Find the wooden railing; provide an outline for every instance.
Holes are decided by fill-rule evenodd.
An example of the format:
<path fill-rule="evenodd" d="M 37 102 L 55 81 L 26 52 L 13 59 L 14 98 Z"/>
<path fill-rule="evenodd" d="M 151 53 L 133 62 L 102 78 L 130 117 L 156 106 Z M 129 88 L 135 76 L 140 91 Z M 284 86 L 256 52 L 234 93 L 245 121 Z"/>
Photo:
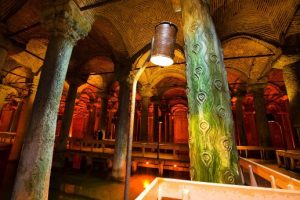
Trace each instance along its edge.
<path fill-rule="evenodd" d="M 189 153 L 188 145 L 184 144 L 162 143 L 161 144 L 155 143 L 149 143 L 133 142 L 132 148 L 133 146 L 132 154 L 136 157 L 155 158 L 157 157 L 162 159 L 166 158 L 176 160 L 188 160 L 188 151 Z M 85 140 L 73 138 L 68 138 L 67 143 L 67 149 L 71 150 L 75 150 L 93 152 L 104 153 L 108 153 L 112 154 L 114 152 L 115 142 L 114 140 Z"/>
<path fill-rule="evenodd" d="M 276 150 L 276 155 L 278 166 L 281 167 L 282 165 L 281 157 L 282 158 L 283 158 L 284 167 L 288 169 L 295 170 L 296 167 L 299 166 L 300 166 L 300 150 L 286 150 L 288 151 L 282 150 Z"/>
<path fill-rule="evenodd" d="M 273 189 L 274 188 L 291 189 L 300 190 L 300 181 L 294 178 L 281 173 L 269 168 L 252 161 L 248 159 L 242 158 L 240 158 L 240 165 L 243 170 L 241 171 L 248 171 L 250 178 L 249 176 L 250 181 L 250 185 L 254 186 L 258 186 L 254 175 L 255 174 L 266 180 L 270 182 Z"/>
<path fill-rule="evenodd" d="M 270 147 L 254 146 L 237 146 L 237 149 L 240 155 L 241 156 L 243 157 L 244 155 L 247 159 L 248 157 L 248 152 L 251 151 L 255 151 L 260 153 L 260 158 L 262 159 L 266 159 L 266 152 L 269 151 L 271 152 L 275 152 L 275 148 L 274 147 Z"/>
<path fill-rule="evenodd" d="M 14 140 L 15 140 L 16 134 L 15 132 L 0 132 L 0 143 L 11 144 L 13 144 Z"/>
<path fill-rule="evenodd" d="M 156 178 L 135 200 L 170 199 L 197 200 L 200 199 L 212 199 L 219 200 L 217 199 L 228 200 L 255 200 L 259 199 L 270 200 L 281 200 L 285 199 L 294 200 L 300 200 L 300 193 L 299 191 L 275 189 L 268 188 L 254 187 L 233 185 L 223 184 L 210 183 L 191 181 L 180 180 L 174 179 L 160 178 Z"/>

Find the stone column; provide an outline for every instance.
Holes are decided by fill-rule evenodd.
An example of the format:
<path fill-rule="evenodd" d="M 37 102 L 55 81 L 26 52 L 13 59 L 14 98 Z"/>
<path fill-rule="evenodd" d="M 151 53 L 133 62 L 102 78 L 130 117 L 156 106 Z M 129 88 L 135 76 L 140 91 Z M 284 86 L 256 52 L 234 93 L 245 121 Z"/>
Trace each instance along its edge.
<path fill-rule="evenodd" d="M 125 179 L 126 167 L 126 156 L 127 140 L 127 136 L 129 128 L 129 113 L 130 91 L 130 85 L 127 80 L 129 73 L 131 65 L 128 60 L 124 62 L 128 65 L 122 66 L 120 66 L 121 70 L 120 68 L 119 74 L 122 74 L 119 79 L 120 88 L 119 95 L 119 103 L 117 116 L 116 129 L 116 135 L 114 155 L 112 171 L 112 175 L 113 179 L 118 180 L 123 180 Z M 123 68 L 124 71 L 122 71 L 122 68 Z"/>
<path fill-rule="evenodd" d="M 181 0 L 183 22 L 183 32 L 185 44 L 185 52 L 187 64 L 186 70 L 187 86 L 187 92 L 189 112 L 188 120 L 189 126 L 190 174 L 192 180 L 199 181 L 236 184 L 241 182 L 238 170 L 238 155 L 235 144 L 234 135 L 234 128 L 227 79 L 220 42 L 217 36 L 215 28 L 209 10 L 208 0 Z"/>
<path fill-rule="evenodd" d="M 7 51 L 4 47 L 0 46 L 0 69 L 2 74 L 2 70 L 4 66 L 7 56 Z"/>
<path fill-rule="evenodd" d="M 28 128 L 28 126 L 32 110 L 33 103 L 36 95 L 37 87 L 40 78 L 39 74 L 38 76 L 34 76 L 33 81 L 33 83 L 30 91 L 29 96 L 24 99 L 24 103 L 22 107 L 22 111 L 20 117 L 17 127 L 16 137 L 13 144 L 9 157 L 10 162 L 11 161 L 15 161 L 19 160 L 20 155 L 25 135 L 26 135 Z"/>
<path fill-rule="evenodd" d="M 245 129 L 244 120 L 243 100 L 245 96 L 246 92 L 247 91 L 239 91 L 237 95 L 236 106 L 236 121 L 238 130 L 237 131 L 239 135 L 240 143 L 240 145 L 244 145 L 243 146 L 247 145 L 246 133 Z"/>
<path fill-rule="evenodd" d="M 154 94 L 152 94 L 152 89 L 150 84 L 146 84 L 148 85 L 143 85 L 141 89 L 140 88 L 140 93 L 142 97 L 142 108 L 141 115 L 142 113 L 141 122 L 141 137 L 140 141 L 147 142 L 148 140 L 148 113 L 150 101 L 150 97 Z"/>
<path fill-rule="evenodd" d="M 80 11 L 73 1 L 61 0 L 63 1 L 47 1 L 45 7 L 47 9 L 44 13 L 44 22 L 51 32 L 44 63 L 31 116 L 29 123 L 28 132 L 25 137 L 14 188 L 12 198 L 17 200 L 26 199 L 48 199 L 48 193 L 52 159 L 58 110 L 59 106 L 64 82 L 69 62 L 73 48 L 77 40 L 78 40 L 87 34 L 90 28 L 89 23 L 80 15 Z"/>
<path fill-rule="evenodd" d="M 251 91 L 252 95 L 253 93 L 253 98 L 255 111 L 255 115 L 256 125 L 259 137 L 259 142 L 260 146 L 267 146 L 265 147 L 271 146 L 271 139 L 269 127 L 266 115 L 265 101 L 264 96 L 264 85 L 259 84 L 259 85 L 252 86 Z"/>
<path fill-rule="evenodd" d="M 100 121 L 99 128 L 103 133 L 105 139 L 106 133 L 104 132 L 106 132 L 107 116 L 107 106 L 108 102 L 107 95 L 102 95 L 101 98 L 101 108 L 99 116 L 100 114 Z"/>
<path fill-rule="evenodd" d="M 286 88 L 289 101 L 289 108 L 292 124 L 294 128 L 298 129 L 298 130 L 300 134 L 300 111 L 299 113 L 300 107 L 300 61 L 296 63 L 288 66 L 283 67 L 283 75 Z M 299 140 L 298 143 L 300 142 Z"/>
<path fill-rule="evenodd" d="M 70 127 L 72 122 L 74 109 L 77 92 L 78 86 L 79 85 L 75 83 L 71 83 L 69 87 L 67 96 L 65 104 L 64 112 L 62 118 L 62 122 L 60 130 L 59 139 L 56 148 L 57 156 L 55 159 L 55 166 L 58 167 L 63 167 L 64 165 L 64 154 L 66 150 L 66 147 L 67 139 L 69 135 Z"/>
<path fill-rule="evenodd" d="M 1 84 L 0 85 L 0 111 L 2 110 L 4 103 L 5 105 L 5 100 L 8 95 L 12 93 L 17 93 L 16 90 L 9 86 L 8 86 Z"/>
<path fill-rule="evenodd" d="M 153 142 L 158 142 L 159 138 L 159 109 L 158 111 L 159 107 L 159 100 L 157 96 L 153 96 Z M 162 136 L 161 137 L 162 139 Z"/>
<path fill-rule="evenodd" d="M 13 115 L 13 117 L 10 128 L 9 132 L 15 132 L 17 131 L 17 127 L 20 116 L 22 109 L 24 103 L 22 99 L 21 101 L 19 101 L 16 109 Z"/>

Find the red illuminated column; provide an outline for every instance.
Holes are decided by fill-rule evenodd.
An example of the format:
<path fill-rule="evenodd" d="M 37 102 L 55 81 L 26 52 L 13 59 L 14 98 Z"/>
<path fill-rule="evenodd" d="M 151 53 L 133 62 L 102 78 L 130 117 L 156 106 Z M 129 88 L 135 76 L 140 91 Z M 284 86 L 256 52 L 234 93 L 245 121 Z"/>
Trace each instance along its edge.
<path fill-rule="evenodd" d="M 247 145 L 246 133 L 245 129 L 244 120 L 244 112 L 242 103 L 246 93 L 245 91 L 239 91 L 237 95 L 236 106 L 236 120 L 238 132 L 240 140 L 240 145 Z"/>

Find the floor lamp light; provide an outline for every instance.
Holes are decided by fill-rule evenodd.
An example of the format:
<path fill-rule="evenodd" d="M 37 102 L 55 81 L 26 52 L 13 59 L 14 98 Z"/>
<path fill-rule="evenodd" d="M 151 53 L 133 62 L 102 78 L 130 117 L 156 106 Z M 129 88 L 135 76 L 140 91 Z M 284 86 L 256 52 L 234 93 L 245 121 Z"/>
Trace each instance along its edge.
<path fill-rule="evenodd" d="M 177 27 L 173 24 L 169 22 L 162 22 L 155 27 L 155 34 L 152 40 L 151 53 L 139 69 L 134 76 L 132 87 L 131 102 L 130 119 L 130 123 L 129 132 L 127 140 L 127 146 L 126 169 L 125 185 L 124 194 L 124 199 L 127 200 L 129 199 L 129 194 L 131 167 L 131 163 L 132 145 L 134 125 L 135 107 L 136 93 L 137 83 L 141 75 L 144 71 L 146 67 L 146 63 L 150 61 L 154 64 L 161 66 L 169 66 L 173 64 L 174 51 L 177 31 Z"/>

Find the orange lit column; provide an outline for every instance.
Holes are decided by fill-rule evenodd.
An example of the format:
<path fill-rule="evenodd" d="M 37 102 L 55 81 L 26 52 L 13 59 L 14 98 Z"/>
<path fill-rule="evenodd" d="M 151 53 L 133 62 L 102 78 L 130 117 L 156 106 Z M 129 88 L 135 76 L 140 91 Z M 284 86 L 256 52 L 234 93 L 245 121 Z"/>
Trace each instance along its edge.
<path fill-rule="evenodd" d="M 16 109 L 14 113 L 10 128 L 10 132 L 16 132 L 18 123 L 22 109 L 22 108 L 24 104 L 23 99 L 20 101 L 19 101 Z"/>
<path fill-rule="evenodd" d="M 56 148 L 57 157 L 55 159 L 55 166 L 58 167 L 63 167 L 64 165 L 64 156 L 66 149 L 67 137 L 68 139 L 71 124 L 72 122 L 73 115 L 75 103 L 77 92 L 78 84 L 74 83 L 71 83 L 69 87 L 67 96 L 65 104 L 64 113 L 63 112 L 62 122 L 60 130 L 59 139 Z"/>
<path fill-rule="evenodd" d="M 298 134 L 298 138 L 300 135 L 300 111 L 299 113 L 300 107 L 300 62 L 298 62 L 291 65 L 283 67 L 283 75 L 286 88 L 289 101 L 289 110 L 293 127 L 295 128 Z M 296 142 L 299 143 L 300 141 Z"/>
<path fill-rule="evenodd" d="M 265 101 L 264 96 L 264 85 L 256 85 L 251 87 L 251 93 L 253 94 L 253 98 L 255 111 L 255 116 L 257 131 L 258 131 L 259 141 L 260 146 L 264 146 L 266 147 L 271 146 L 271 139 L 269 127 L 266 115 Z"/>
<path fill-rule="evenodd" d="M 7 55 L 7 51 L 4 47 L 0 46 L 0 69 L 2 74 L 2 70 L 4 66 L 5 60 L 6 62 Z"/>
<path fill-rule="evenodd" d="M 25 137 L 13 192 L 12 199 L 20 200 L 23 199 L 47 199 L 48 195 L 51 167 L 52 160 L 58 109 L 60 101 L 64 82 L 73 47 L 77 41 L 88 33 L 90 26 L 88 22 L 81 16 L 78 8 L 73 1 L 65 1 L 46 1 L 44 6 L 48 9 L 44 11 L 44 21 L 51 33 L 49 39 L 48 46 L 35 100 L 33 106 L 31 117 L 29 123 L 28 131 Z"/>
<path fill-rule="evenodd" d="M 126 156 L 127 140 L 127 136 L 129 128 L 129 113 L 130 91 L 130 85 L 128 80 L 127 80 L 129 73 L 131 65 L 128 61 L 124 61 L 125 65 L 120 65 L 117 69 L 120 76 L 118 80 L 119 80 L 120 86 L 119 99 L 119 103 L 116 124 L 116 136 L 114 154 L 112 171 L 112 175 L 113 179 L 118 180 L 124 180 L 126 171 Z"/>
<path fill-rule="evenodd" d="M 106 94 L 103 94 L 101 97 L 101 107 L 99 115 L 100 117 L 99 128 L 102 132 L 105 138 L 108 138 L 108 134 L 107 136 L 106 131 L 107 113 L 107 106 L 108 100 Z"/>
<path fill-rule="evenodd" d="M 244 97 L 245 97 L 246 91 L 239 91 L 237 95 L 236 106 L 236 120 L 238 131 L 240 141 L 240 145 L 247 145 L 246 133 L 245 129 L 244 120 L 244 114 L 243 105 L 242 105 Z"/>
<path fill-rule="evenodd" d="M 29 122 L 32 110 L 33 103 L 36 95 L 37 87 L 39 80 L 40 76 L 39 75 L 33 77 L 33 82 L 29 95 L 24 99 L 24 103 L 22 107 L 22 112 L 21 112 L 17 127 L 16 137 L 13 144 L 12 149 L 9 156 L 9 160 L 12 161 L 17 161 L 19 158 L 21 151 L 25 135 L 27 132 Z"/>
<path fill-rule="evenodd" d="M 153 96 L 153 142 L 158 142 L 159 136 L 159 112 L 158 107 L 159 109 L 159 101 L 158 96 Z"/>
<path fill-rule="evenodd" d="M 148 114 L 150 101 L 150 97 L 153 95 L 151 85 L 149 84 L 145 85 L 144 84 L 140 90 L 140 93 L 142 97 L 142 101 L 141 122 L 141 140 L 139 141 L 147 142 L 148 140 Z"/>

